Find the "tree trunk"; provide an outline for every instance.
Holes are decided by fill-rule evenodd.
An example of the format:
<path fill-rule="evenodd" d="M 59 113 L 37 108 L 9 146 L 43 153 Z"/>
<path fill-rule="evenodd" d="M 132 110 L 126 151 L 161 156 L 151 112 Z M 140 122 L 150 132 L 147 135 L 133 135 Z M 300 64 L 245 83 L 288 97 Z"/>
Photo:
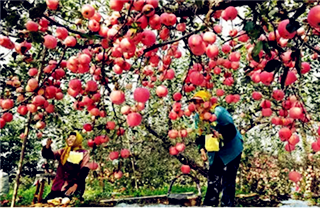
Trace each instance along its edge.
<path fill-rule="evenodd" d="M 31 120 L 31 112 L 28 112 L 28 115 L 27 126 L 26 126 L 24 134 L 25 134 L 25 138 L 24 138 L 21 150 L 20 158 L 18 167 L 18 171 L 16 176 L 16 180 L 15 182 L 13 195 L 11 205 L 12 208 L 13 206 L 14 208 L 17 195 L 19 184 L 20 177 L 22 169 L 23 164 L 24 154 L 26 146 L 26 144 L 30 128 Z M 39 80 L 40 80 L 42 74 L 44 62 L 45 61 L 47 49 L 44 47 L 42 51 L 42 59 L 39 67 L 39 71 L 36 78 L 37 79 L 39 84 L 40 84 Z M 54 71 L 61 62 L 64 56 L 66 49 L 65 49 L 60 60 L 58 64 L 53 71 Z"/>
<path fill-rule="evenodd" d="M 12 198 L 11 207 L 14 207 L 15 205 L 17 195 L 20 179 L 21 172 L 22 170 L 24 155 L 29 132 L 30 128 L 31 118 L 31 114 L 32 113 L 28 112 L 28 123 L 25 129 L 24 135 L 25 133 L 25 138 L 24 138 L 21 150 L 20 158 L 18 166 L 18 171 L 16 177 L 14 188 L 13 196 Z"/>

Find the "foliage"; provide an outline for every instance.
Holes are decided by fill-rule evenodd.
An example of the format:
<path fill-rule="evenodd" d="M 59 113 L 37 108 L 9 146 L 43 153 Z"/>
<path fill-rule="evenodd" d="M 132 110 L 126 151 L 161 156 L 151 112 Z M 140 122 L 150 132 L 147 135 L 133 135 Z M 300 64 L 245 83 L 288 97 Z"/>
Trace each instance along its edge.
<path fill-rule="evenodd" d="M 22 126 L 23 128 L 23 119 L 19 120 L 16 120 L 8 125 L 8 129 L 6 131 L 2 131 L 0 139 L 1 153 L 1 168 L 5 172 L 9 174 L 9 181 L 12 182 L 15 176 L 16 171 L 18 166 L 18 162 L 20 157 L 21 148 L 20 146 L 22 141 L 20 137 Z M 27 143 L 27 149 L 25 153 L 25 158 L 27 162 L 24 167 L 22 173 L 23 176 L 35 177 L 37 173 L 38 160 L 39 156 L 39 148 L 34 148 L 34 144 L 37 140 L 35 135 L 31 134 L 29 139 Z"/>

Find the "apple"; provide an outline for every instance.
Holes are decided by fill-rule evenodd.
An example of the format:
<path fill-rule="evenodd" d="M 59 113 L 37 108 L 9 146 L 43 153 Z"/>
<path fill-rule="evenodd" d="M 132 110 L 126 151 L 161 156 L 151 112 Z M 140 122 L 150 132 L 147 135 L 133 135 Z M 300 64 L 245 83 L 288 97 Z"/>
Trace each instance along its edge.
<path fill-rule="evenodd" d="M 185 148 L 185 144 L 183 143 L 177 143 L 175 146 L 175 147 L 179 152 L 183 152 Z"/>
<path fill-rule="evenodd" d="M 171 155 L 176 155 L 180 152 L 175 148 L 177 147 L 171 146 L 169 149 L 170 156 Z"/>
<path fill-rule="evenodd" d="M 109 156 L 110 160 L 114 160 L 119 158 L 119 152 L 117 151 L 112 151 L 114 152 L 110 152 Z"/>
<path fill-rule="evenodd" d="M 125 95 L 122 91 L 118 90 L 114 90 L 116 91 L 112 91 L 110 95 L 110 100 L 111 98 L 112 103 L 119 105 L 123 103 L 124 101 L 125 103 Z"/>
<path fill-rule="evenodd" d="M 316 5 L 318 6 L 315 6 L 311 9 L 310 10 L 307 17 L 307 20 L 310 25 L 315 28 L 320 28 L 320 5 Z"/>
<path fill-rule="evenodd" d="M 30 20 L 25 24 L 27 25 L 25 25 L 27 30 L 33 32 L 37 32 L 38 30 L 39 25 L 35 22 Z"/>
<path fill-rule="evenodd" d="M 150 93 L 148 89 L 146 88 L 140 87 L 142 88 L 136 88 L 134 92 L 134 99 L 138 102 L 144 103 L 148 101 L 150 97 Z"/>
<path fill-rule="evenodd" d="M 289 112 L 289 116 L 294 119 L 298 119 L 302 118 L 303 114 L 303 112 L 302 108 L 298 107 L 293 107 L 291 108 L 290 108 Z"/>
<path fill-rule="evenodd" d="M 88 164 L 90 170 L 94 170 L 98 169 L 99 165 L 97 164 L 98 163 L 92 162 Z"/>
<path fill-rule="evenodd" d="M 90 19 L 95 14 L 95 10 L 94 7 L 88 4 L 87 4 L 83 6 L 82 7 L 81 12 L 84 18 Z"/>
<path fill-rule="evenodd" d="M 93 147 L 95 144 L 94 140 L 90 139 L 89 139 L 87 143 L 89 147 Z"/>
<path fill-rule="evenodd" d="M 128 158 L 130 155 L 130 151 L 127 149 L 122 149 L 120 153 L 121 157 L 124 158 Z"/>
<path fill-rule="evenodd" d="M 6 121 L 2 118 L 0 118 L 0 129 L 4 128 L 5 124 L 6 126 Z"/>
<path fill-rule="evenodd" d="M 184 174 L 189 174 L 191 170 L 190 166 L 188 165 L 182 165 L 181 168 L 181 172 Z"/>
<path fill-rule="evenodd" d="M 83 127 L 83 129 L 88 132 L 91 131 L 92 131 L 93 128 L 92 125 L 87 123 L 88 124 L 84 124 Z"/>
<path fill-rule="evenodd" d="M 228 21 L 229 20 L 234 20 L 237 16 L 238 13 L 236 8 L 232 6 L 227 7 L 221 14 L 221 16 L 224 20 Z"/>
<path fill-rule="evenodd" d="M 173 129 L 174 130 L 169 130 L 168 134 L 169 138 L 174 139 L 178 137 L 178 131 Z"/>
<path fill-rule="evenodd" d="M 288 39 L 292 39 L 296 34 L 296 31 L 295 31 L 291 33 L 288 32 L 286 28 L 286 27 L 289 23 L 289 19 L 287 19 L 282 21 L 281 21 L 278 26 L 278 30 L 279 34 L 282 38 Z"/>
<path fill-rule="evenodd" d="M 168 92 L 168 90 L 166 86 L 162 85 L 160 87 L 159 85 L 156 89 L 156 93 L 159 97 L 163 97 L 167 96 Z"/>
<path fill-rule="evenodd" d="M 114 172 L 114 177 L 115 179 L 119 179 L 122 178 L 123 174 L 122 171 L 118 171 Z"/>
<path fill-rule="evenodd" d="M 138 113 L 130 113 L 127 117 L 127 122 L 130 127 L 134 127 L 140 125 L 140 124 L 142 120 L 142 116 Z"/>
<path fill-rule="evenodd" d="M 57 9 L 59 5 L 59 1 L 57 0 L 46 0 L 47 7 L 51 10 L 57 10 Z"/>
<path fill-rule="evenodd" d="M 110 130 L 114 130 L 116 125 L 114 121 L 108 121 L 106 125 L 106 128 Z"/>
<path fill-rule="evenodd" d="M 289 172 L 289 176 L 288 174 L 289 180 L 290 180 L 296 183 L 302 179 L 302 177 L 300 173 L 295 171 L 293 171 Z"/>
<path fill-rule="evenodd" d="M 281 128 L 279 132 L 279 136 L 282 142 L 283 141 L 287 141 L 292 135 L 292 133 L 290 129 L 286 127 L 282 127 L 284 128 Z"/>
<path fill-rule="evenodd" d="M 45 35 L 44 38 L 44 46 L 50 49 L 52 49 L 56 48 L 57 44 L 57 40 L 54 36 L 50 35 Z"/>

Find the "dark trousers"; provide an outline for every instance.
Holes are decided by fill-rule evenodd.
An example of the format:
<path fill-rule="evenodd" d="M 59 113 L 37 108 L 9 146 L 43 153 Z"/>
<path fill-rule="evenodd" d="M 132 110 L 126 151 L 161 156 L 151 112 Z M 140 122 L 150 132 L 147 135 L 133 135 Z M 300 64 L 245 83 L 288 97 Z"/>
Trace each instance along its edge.
<path fill-rule="evenodd" d="M 223 195 L 222 194 L 221 206 L 234 207 L 235 191 L 235 185 L 237 172 L 240 162 L 241 154 L 232 161 L 226 165 L 224 165 L 220 157 L 215 153 L 214 163 L 209 168 L 207 192 L 203 204 L 209 206 L 219 206 L 219 197 L 221 190 Z"/>
<path fill-rule="evenodd" d="M 74 194 L 66 196 L 65 193 L 67 191 L 52 191 L 51 189 L 51 191 L 46 197 L 44 201 L 45 201 L 56 198 L 60 197 L 64 198 L 65 197 L 71 198 L 69 199 L 71 200 L 73 196 L 79 197 L 80 200 L 83 200 L 83 197 L 82 197 L 84 193 L 84 187 L 78 187 L 78 188 L 75 192 Z M 69 186 L 68 186 L 66 190 L 68 190 Z"/>

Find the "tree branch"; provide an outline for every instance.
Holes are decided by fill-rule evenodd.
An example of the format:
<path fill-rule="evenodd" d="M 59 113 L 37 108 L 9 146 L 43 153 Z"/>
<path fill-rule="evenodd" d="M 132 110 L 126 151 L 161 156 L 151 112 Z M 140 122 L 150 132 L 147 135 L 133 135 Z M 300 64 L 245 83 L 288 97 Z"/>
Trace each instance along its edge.
<path fill-rule="evenodd" d="M 195 161 L 188 157 L 180 153 L 180 154 L 174 156 L 183 164 L 189 165 L 192 169 L 198 171 L 205 177 L 207 177 L 208 173 L 208 170 L 204 167 L 199 166 Z M 148 131 L 153 135 L 161 140 L 163 145 L 162 145 L 165 149 L 169 149 L 169 148 L 171 145 L 171 143 L 166 136 L 161 136 L 146 123 L 144 123 L 145 126 Z"/>
<path fill-rule="evenodd" d="M 150 51 L 156 48 L 158 48 L 166 45 L 169 44 L 179 41 L 185 38 L 189 38 L 188 37 L 201 31 L 205 29 L 200 28 L 200 29 L 194 31 L 186 35 L 174 40 L 169 41 L 154 45 L 150 47 L 145 49 L 144 52 L 145 53 Z"/>
<path fill-rule="evenodd" d="M 236 7 L 248 5 L 253 5 L 257 4 L 257 2 L 248 0 L 238 0 L 222 1 L 218 6 L 214 6 L 211 8 L 210 8 L 209 1 L 205 0 L 204 3 L 204 4 L 201 8 L 197 7 L 196 8 L 194 4 L 190 4 L 189 6 L 185 7 L 180 7 L 175 11 L 170 11 L 173 13 L 178 17 L 190 16 L 190 14 L 197 15 L 204 15 L 208 13 L 210 9 L 214 10 L 212 11 L 222 10 L 228 7 L 228 6 L 232 6 Z M 157 12 L 157 14 L 161 14 L 166 11 L 166 9 L 162 9 Z M 265 2 L 266 1 L 262 1 L 261 3 Z"/>

